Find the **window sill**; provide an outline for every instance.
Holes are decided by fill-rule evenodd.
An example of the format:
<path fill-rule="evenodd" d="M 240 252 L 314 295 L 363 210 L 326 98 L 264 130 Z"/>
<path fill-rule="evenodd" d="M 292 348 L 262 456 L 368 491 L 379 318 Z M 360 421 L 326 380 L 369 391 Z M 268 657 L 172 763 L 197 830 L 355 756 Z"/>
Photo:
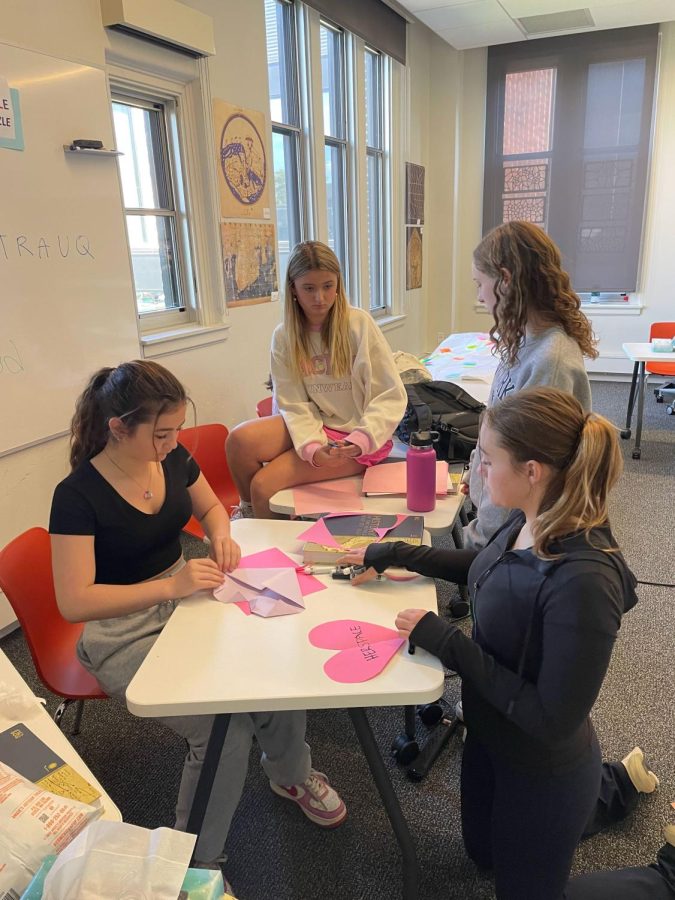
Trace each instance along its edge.
<path fill-rule="evenodd" d="M 635 304 L 619 302 L 597 303 L 589 303 L 581 303 L 581 308 L 585 315 L 589 317 L 593 317 L 597 315 L 604 316 L 637 316 L 641 315 L 644 308 L 643 304 Z M 481 304 L 474 304 L 473 309 L 475 313 L 485 315 L 490 315 L 486 307 Z"/>
<path fill-rule="evenodd" d="M 606 316 L 610 315 L 637 316 L 641 315 L 643 309 L 643 305 L 639 303 L 609 302 L 607 303 L 593 303 L 590 302 L 581 304 L 581 308 L 586 316 L 591 317 L 598 315 L 602 315 Z"/>
<path fill-rule="evenodd" d="M 230 324 L 219 324 L 211 326 L 187 326 L 141 335 L 140 340 L 144 358 L 150 358 L 162 356 L 174 352 L 193 349 L 227 340 Z"/>
<path fill-rule="evenodd" d="M 400 327 L 405 323 L 406 317 L 405 315 L 388 315 L 374 318 L 375 323 L 379 326 L 382 331 L 385 332 Z"/>

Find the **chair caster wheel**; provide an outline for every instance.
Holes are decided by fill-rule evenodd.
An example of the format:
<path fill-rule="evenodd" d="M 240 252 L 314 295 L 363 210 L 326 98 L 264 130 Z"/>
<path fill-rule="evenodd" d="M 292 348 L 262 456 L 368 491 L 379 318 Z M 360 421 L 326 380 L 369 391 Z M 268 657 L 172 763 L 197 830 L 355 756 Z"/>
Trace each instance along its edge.
<path fill-rule="evenodd" d="M 431 728 L 440 722 L 444 714 L 442 705 L 438 702 L 421 705 L 418 709 L 417 714 L 424 725 Z"/>
<path fill-rule="evenodd" d="M 463 599 L 454 599 L 450 601 L 449 610 L 451 617 L 456 618 L 462 618 L 468 615 L 470 611 L 470 606 L 468 601 Z"/>
<path fill-rule="evenodd" d="M 664 401 L 664 397 L 659 394 L 655 392 L 656 394 L 656 402 L 659 403 L 663 403 Z"/>
<path fill-rule="evenodd" d="M 669 415 L 674 415 L 675 413 L 675 405 L 671 405 L 666 407 L 666 413 Z"/>
<path fill-rule="evenodd" d="M 641 451 L 639 450 L 633 450 L 632 454 L 632 458 L 638 461 L 641 457 Z"/>
<path fill-rule="evenodd" d="M 417 740 L 411 739 L 407 734 L 400 734 L 393 742 L 391 748 L 391 752 L 397 763 L 405 766 L 412 762 L 419 754 L 420 750 Z"/>
<path fill-rule="evenodd" d="M 625 429 L 627 430 L 622 430 L 620 433 L 621 438 L 625 440 L 630 439 L 631 435 L 631 430 L 629 429 Z"/>

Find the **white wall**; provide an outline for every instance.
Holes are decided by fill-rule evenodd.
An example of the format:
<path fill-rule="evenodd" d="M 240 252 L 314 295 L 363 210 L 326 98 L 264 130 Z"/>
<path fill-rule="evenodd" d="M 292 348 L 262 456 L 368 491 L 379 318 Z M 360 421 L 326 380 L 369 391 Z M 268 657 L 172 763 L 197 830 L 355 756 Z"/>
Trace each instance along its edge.
<path fill-rule="evenodd" d="M 451 275 L 449 224 L 451 219 L 454 124 L 444 112 L 455 105 L 456 88 L 453 70 L 460 55 L 420 24 L 410 27 L 407 146 L 402 159 L 427 166 L 427 225 L 425 229 L 424 287 L 407 295 L 402 284 L 400 299 L 406 318 L 385 332 L 393 348 L 420 353 L 435 346 L 436 330 L 450 330 L 449 282 Z M 229 335 L 225 342 L 164 356 L 159 359 L 184 382 L 196 404 L 200 422 L 219 421 L 229 426 L 255 415 L 255 403 L 266 394 L 263 383 L 268 374 L 270 336 L 281 315 L 281 304 L 271 303 L 231 310 Z M 209 61 L 212 95 L 241 106 L 259 109 L 268 117 L 268 147 L 271 142 L 269 115 L 263 0 L 186 0 L 186 4 L 214 18 L 217 54 Z M 0 40 L 57 57 L 101 67 L 105 64 L 105 32 L 101 25 L 98 0 L 61 0 L 57 5 L 38 0 L 4 0 L 0 28 Z M 67 440 L 62 438 L 0 458 L 0 547 L 23 530 L 35 525 L 46 526 L 54 485 L 67 474 Z M 0 594 L 0 631 L 14 617 Z M 435 306 L 429 313 L 427 298 L 442 299 L 442 316 Z M 443 185 L 443 202 L 434 195 L 436 182 Z M 405 254 L 404 230 L 401 226 L 396 233 Z"/>
<path fill-rule="evenodd" d="M 647 340 L 651 322 L 675 319 L 675 168 L 673 164 L 675 141 L 675 21 L 660 25 L 661 43 L 652 161 L 649 179 L 645 234 L 642 259 L 639 297 L 644 306 L 638 316 L 616 314 L 605 311 L 586 310 L 599 340 L 600 358 L 587 364 L 590 372 L 632 373 L 632 366 L 621 350 L 622 342 Z M 461 125 L 458 140 L 457 188 L 459 201 L 455 219 L 454 251 L 456 260 L 453 299 L 457 314 L 456 331 L 487 330 L 492 320 L 490 316 L 474 312 L 475 289 L 470 276 L 471 251 L 481 238 L 483 168 L 482 164 L 485 124 L 485 94 L 487 51 L 482 49 L 464 52 L 460 104 Z"/>

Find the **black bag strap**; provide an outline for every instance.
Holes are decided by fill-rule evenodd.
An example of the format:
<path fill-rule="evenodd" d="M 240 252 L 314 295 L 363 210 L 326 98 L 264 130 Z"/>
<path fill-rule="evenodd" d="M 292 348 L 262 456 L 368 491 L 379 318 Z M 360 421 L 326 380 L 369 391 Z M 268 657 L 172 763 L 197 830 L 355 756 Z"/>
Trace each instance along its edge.
<path fill-rule="evenodd" d="M 416 391 L 414 384 L 406 384 L 405 386 L 408 397 L 408 401 L 413 408 L 417 417 L 418 425 L 417 431 L 430 431 L 432 427 L 432 414 L 429 405 L 423 402 Z"/>
<path fill-rule="evenodd" d="M 430 386 L 437 386 L 448 392 L 459 405 L 468 411 L 479 413 L 485 409 L 485 405 L 476 399 L 460 386 L 453 382 L 439 380 L 426 383 Z"/>

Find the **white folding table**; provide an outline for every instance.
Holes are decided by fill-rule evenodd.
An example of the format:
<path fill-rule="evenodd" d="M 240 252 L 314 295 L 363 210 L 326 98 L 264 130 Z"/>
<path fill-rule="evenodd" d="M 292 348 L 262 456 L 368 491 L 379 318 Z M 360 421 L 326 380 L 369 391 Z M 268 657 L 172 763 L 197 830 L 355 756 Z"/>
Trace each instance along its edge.
<path fill-rule="evenodd" d="M 675 352 L 655 352 L 650 342 L 644 343 L 624 343 L 622 347 L 623 351 L 634 364 L 627 413 L 625 429 L 621 431 L 621 438 L 630 440 L 631 434 L 631 427 L 636 391 L 638 400 L 636 432 L 635 437 L 635 445 L 631 455 L 633 459 L 641 459 L 641 439 L 643 419 L 645 381 L 645 366 L 647 362 L 662 363 L 666 362 L 671 363 L 675 362 Z"/>
<path fill-rule="evenodd" d="M 214 724 L 187 831 L 199 832 L 231 713 L 276 710 L 346 708 L 402 852 L 405 900 L 417 900 L 419 875 L 416 850 L 367 719 L 366 706 L 406 706 L 438 700 L 443 691 L 444 675 L 440 661 L 420 649 L 412 656 L 403 647 L 382 673 L 370 681 L 354 684 L 340 684 L 326 677 L 322 666 L 333 653 L 310 645 L 307 634 L 315 625 L 336 619 L 353 618 L 394 628 L 395 613 L 408 606 L 437 610 L 434 581 L 420 576 L 403 584 L 382 580 L 356 588 L 348 583 L 321 576 L 328 589 L 305 597 L 306 609 L 299 614 L 268 619 L 244 615 L 235 605 L 216 602 L 210 595 L 198 594 L 180 603 L 127 689 L 127 706 L 133 714 L 146 717 L 197 714 L 215 714 Z M 300 521 L 239 519 L 232 522 L 232 533 L 246 555 L 273 546 L 300 558 L 301 543 L 296 536 L 308 526 Z"/>

